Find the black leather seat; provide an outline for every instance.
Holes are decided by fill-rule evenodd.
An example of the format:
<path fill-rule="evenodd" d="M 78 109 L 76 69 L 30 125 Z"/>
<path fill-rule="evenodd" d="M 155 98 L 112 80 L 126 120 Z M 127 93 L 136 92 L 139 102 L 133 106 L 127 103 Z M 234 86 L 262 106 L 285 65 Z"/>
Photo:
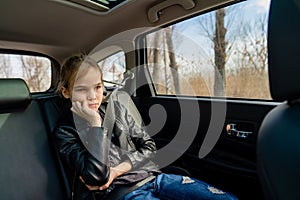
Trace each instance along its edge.
<path fill-rule="evenodd" d="M 272 0 L 271 4 L 269 20 L 268 41 L 269 72 L 271 95 L 275 101 L 282 101 L 283 103 L 274 108 L 264 119 L 258 135 L 257 148 L 257 153 L 258 171 L 265 194 L 266 199 L 300 200 L 300 194 L 299 184 L 300 180 L 300 0 Z"/>
<path fill-rule="evenodd" d="M 48 137 L 47 133 L 40 109 L 39 103 L 32 97 L 26 84 L 22 79 L 0 79 L 0 168 L 0 199 L 4 200 L 21 199 L 39 199 L 50 200 L 55 199 L 60 200 L 65 200 L 66 196 L 53 154 L 52 149 L 48 142 Z"/>

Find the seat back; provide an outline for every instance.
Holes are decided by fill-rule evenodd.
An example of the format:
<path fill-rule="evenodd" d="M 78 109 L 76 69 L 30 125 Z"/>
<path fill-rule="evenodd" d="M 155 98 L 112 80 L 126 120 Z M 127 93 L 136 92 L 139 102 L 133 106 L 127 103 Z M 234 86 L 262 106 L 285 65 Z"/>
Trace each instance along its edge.
<path fill-rule="evenodd" d="M 0 79 L 0 160 L 0 189 L 1 199 L 5 200 L 34 199 L 66 199 L 62 184 L 53 155 L 52 148 L 49 146 L 47 132 L 43 121 L 38 102 L 32 99 L 26 83 L 20 79 Z"/>
<path fill-rule="evenodd" d="M 67 101 L 58 95 L 53 94 L 49 96 L 44 96 L 37 99 L 38 103 L 39 102 L 44 121 L 47 130 L 49 141 L 49 143 L 53 150 L 56 160 L 56 162 L 58 166 L 58 172 L 60 175 L 64 188 L 64 190 L 66 194 L 66 199 L 72 199 L 72 193 L 71 189 L 72 185 L 72 175 L 67 173 L 70 171 L 68 170 L 67 165 L 61 157 L 56 146 L 55 141 L 54 131 L 58 121 L 61 117 L 66 111 L 67 105 Z"/>
<path fill-rule="evenodd" d="M 279 101 L 283 101 L 283 103 L 273 109 L 264 119 L 259 131 L 257 145 L 257 155 L 258 171 L 265 194 L 266 199 L 300 199 L 299 181 L 300 179 L 300 100 L 300 61 L 299 57 L 300 39 L 300 0 L 272 0 L 271 5 L 269 18 L 268 41 L 268 47 L 269 73 L 271 94 L 274 100 Z"/>

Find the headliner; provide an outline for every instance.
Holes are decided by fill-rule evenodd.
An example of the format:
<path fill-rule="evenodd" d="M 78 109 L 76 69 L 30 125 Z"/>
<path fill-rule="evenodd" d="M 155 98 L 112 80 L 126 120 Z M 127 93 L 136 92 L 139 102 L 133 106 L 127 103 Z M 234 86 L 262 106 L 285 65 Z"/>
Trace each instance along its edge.
<path fill-rule="evenodd" d="M 184 17 L 209 9 L 213 6 L 231 2 L 233 0 L 211 0 L 195 1 L 196 6 L 189 10 L 184 10 L 181 6 L 177 5 L 164 9 L 161 18 L 158 22 L 152 23 L 148 20 L 148 10 L 152 5 L 159 1 L 151 0 L 134 0 L 118 8 L 106 13 L 102 13 L 68 1 L 62 0 L 6 0 L 0 2 L 0 48 L 5 49 L 12 49 L 32 51 L 48 55 L 60 62 L 66 57 L 75 53 L 82 52 L 90 52 L 95 46 L 111 36 L 130 29 L 146 27 L 152 28 L 161 26 L 175 20 L 179 20 Z"/>

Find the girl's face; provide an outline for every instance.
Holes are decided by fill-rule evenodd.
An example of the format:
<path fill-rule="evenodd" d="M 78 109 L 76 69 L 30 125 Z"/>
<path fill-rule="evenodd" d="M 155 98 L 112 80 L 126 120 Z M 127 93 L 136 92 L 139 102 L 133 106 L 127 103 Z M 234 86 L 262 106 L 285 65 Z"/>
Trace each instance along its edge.
<path fill-rule="evenodd" d="M 86 101 L 89 108 L 93 110 L 97 111 L 101 104 L 103 97 L 103 84 L 101 79 L 101 75 L 100 71 L 93 67 L 89 67 L 86 72 L 85 74 L 79 76 L 75 82 L 74 81 L 74 86 L 73 86 L 71 95 L 68 95 L 71 93 L 67 91 L 64 92 L 63 90 L 63 94 L 65 98 L 70 98 L 72 102 L 78 101 L 82 103 Z"/>

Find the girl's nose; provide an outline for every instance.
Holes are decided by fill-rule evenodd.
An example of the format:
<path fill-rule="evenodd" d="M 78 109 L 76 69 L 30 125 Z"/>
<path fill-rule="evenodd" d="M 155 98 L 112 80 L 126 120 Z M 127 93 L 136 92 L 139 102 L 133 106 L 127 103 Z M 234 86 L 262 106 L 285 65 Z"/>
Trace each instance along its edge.
<path fill-rule="evenodd" d="M 89 91 L 88 93 L 88 97 L 87 95 L 88 99 L 95 99 L 96 97 L 96 93 L 93 91 Z"/>

